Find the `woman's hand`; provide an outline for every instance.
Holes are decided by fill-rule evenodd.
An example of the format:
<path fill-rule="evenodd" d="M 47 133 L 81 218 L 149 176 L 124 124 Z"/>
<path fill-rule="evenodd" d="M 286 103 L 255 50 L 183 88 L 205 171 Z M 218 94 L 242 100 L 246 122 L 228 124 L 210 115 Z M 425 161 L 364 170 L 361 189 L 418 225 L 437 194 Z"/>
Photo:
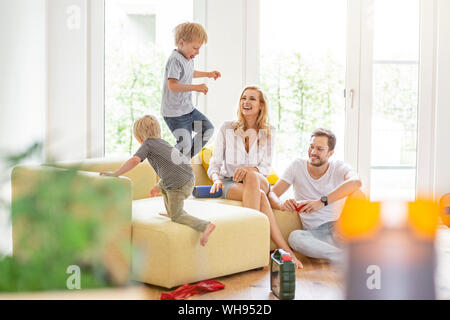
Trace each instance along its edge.
<path fill-rule="evenodd" d="M 243 167 L 236 169 L 234 174 L 233 177 L 233 181 L 238 182 L 242 181 L 243 180 L 250 169 L 250 167 Z"/>
<path fill-rule="evenodd" d="M 283 211 L 296 212 L 297 212 L 296 208 L 297 204 L 297 201 L 294 199 L 287 199 L 282 205 L 280 209 Z"/>
<path fill-rule="evenodd" d="M 224 187 L 223 183 L 220 179 L 216 179 L 211 187 L 210 192 L 211 193 L 215 193 L 217 192 Z"/>

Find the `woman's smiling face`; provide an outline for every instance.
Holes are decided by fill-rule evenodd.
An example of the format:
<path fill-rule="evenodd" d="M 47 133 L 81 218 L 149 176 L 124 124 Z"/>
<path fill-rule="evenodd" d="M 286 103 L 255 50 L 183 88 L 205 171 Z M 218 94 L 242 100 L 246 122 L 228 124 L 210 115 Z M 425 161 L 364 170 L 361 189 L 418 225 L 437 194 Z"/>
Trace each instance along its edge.
<path fill-rule="evenodd" d="M 243 92 L 243 93 L 241 97 L 240 105 L 241 111 L 243 116 L 258 116 L 259 113 L 261 109 L 261 104 L 258 90 L 248 89 Z"/>

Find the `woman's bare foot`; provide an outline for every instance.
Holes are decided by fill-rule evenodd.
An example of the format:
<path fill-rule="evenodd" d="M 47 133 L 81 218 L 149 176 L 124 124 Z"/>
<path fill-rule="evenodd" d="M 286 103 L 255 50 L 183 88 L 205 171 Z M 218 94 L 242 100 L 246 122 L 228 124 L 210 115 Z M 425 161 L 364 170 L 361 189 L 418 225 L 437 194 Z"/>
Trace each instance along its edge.
<path fill-rule="evenodd" d="M 212 223 L 209 223 L 207 226 L 200 239 L 200 244 L 203 246 L 205 246 L 208 240 L 210 234 L 214 231 L 215 227 L 216 226 Z"/>
<path fill-rule="evenodd" d="M 296 269 L 302 269 L 303 267 L 303 266 L 300 260 L 294 255 L 293 257 L 293 261 L 295 265 Z"/>
<path fill-rule="evenodd" d="M 296 269 L 302 269 L 303 267 L 303 266 L 300 260 L 296 257 L 295 253 L 291 250 L 288 250 L 288 251 L 290 254 L 292 258 L 295 265 Z"/>
<path fill-rule="evenodd" d="M 158 214 L 162 216 L 169 217 L 170 218 L 168 214 L 166 213 L 160 213 Z"/>

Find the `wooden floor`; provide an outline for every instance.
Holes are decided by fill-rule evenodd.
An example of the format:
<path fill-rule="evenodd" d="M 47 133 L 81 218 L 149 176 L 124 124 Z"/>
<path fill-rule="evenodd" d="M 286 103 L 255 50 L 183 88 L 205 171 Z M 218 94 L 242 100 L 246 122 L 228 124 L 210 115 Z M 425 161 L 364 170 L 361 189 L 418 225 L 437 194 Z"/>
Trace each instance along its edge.
<path fill-rule="evenodd" d="M 296 288 L 295 299 L 299 300 L 306 299 L 318 300 L 323 299 L 344 299 L 344 282 L 341 270 L 323 261 L 301 257 L 305 268 L 296 271 Z M 215 279 L 225 284 L 225 289 L 215 292 L 192 296 L 187 300 L 271 300 L 276 298 L 270 291 L 270 277 L 269 266 L 264 269 L 244 272 Z M 5 299 L 142 299 L 159 300 L 161 293 L 169 290 L 155 286 L 136 283 L 134 286 L 122 289 L 104 290 L 95 290 L 72 292 L 68 291 L 62 292 L 53 292 L 33 294 L 18 294 L 0 295 L 0 300 Z M 437 258 L 436 281 L 437 299 L 450 299 L 450 228 L 441 228 L 438 233 L 436 241 Z"/>

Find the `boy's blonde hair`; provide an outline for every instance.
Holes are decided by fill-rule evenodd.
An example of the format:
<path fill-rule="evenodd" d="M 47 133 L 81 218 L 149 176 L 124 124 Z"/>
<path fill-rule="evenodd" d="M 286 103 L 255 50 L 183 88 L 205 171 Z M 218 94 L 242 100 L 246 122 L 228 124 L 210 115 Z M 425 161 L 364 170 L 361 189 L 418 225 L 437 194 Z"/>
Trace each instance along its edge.
<path fill-rule="evenodd" d="M 208 39 L 207 34 L 205 30 L 201 24 L 195 23 L 187 22 L 179 25 L 175 27 L 174 31 L 175 35 L 175 45 L 178 46 L 179 41 L 182 40 L 188 42 L 196 41 L 200 41 L 202 44 L 206 44 Z"/>
<path fill-rule="evenodd" d="M 156 117 L 149 115 L 140 118 L 135 121 L 133 128 L 133 133 L 136 139 L 141 139 L 144 141 L 150 138 L 161 138 L 161 130 L 160 125 Z"/>

